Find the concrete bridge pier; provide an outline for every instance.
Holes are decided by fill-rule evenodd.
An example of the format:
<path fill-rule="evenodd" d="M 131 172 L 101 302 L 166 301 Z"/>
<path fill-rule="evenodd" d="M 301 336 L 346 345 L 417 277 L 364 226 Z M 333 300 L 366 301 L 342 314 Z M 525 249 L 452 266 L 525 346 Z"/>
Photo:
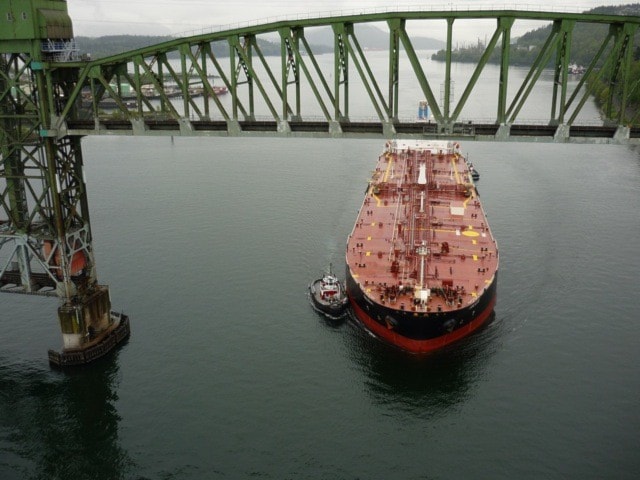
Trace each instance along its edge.
<path fill-rule="evenodd" d="M 58 309 L 58 316 L 62 333 L 63 347 L 61 353 L 49 349 L 49 360 L 52 365 L 60 367 L 85 364 L 103 356 L 129 337 L 130 331 L 128 317 L 111 311 L 111 304 L 108 286 L 98 285 L 81 298 L 75 297 L 66 300 Z"/>

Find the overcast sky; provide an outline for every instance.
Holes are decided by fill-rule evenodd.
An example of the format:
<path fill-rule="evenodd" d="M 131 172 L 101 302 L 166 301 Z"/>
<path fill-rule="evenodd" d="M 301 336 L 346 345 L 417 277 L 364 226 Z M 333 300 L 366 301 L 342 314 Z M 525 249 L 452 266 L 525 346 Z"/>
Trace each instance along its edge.
<path fill-rule="evenodd" d="M 633 3 L 619 0 L 568 0 L 557 2 L 546 0 L 536 3 L 528 0 L 524 2 L 493 0 L 460 0 L 455 2 L 420 0 L 341 0 L 232 0 L 223 2 L 214 0 L 68 0 L 68 8 L 73 22 L 75 36 L 97 36 L 114 34 L 161 35 L 187 34 L 199 29 L 258 21 L 265 23 L 276 19 L 291 18 L 322 13 L 331 14 L 409 9 L 414 10 L 424 9 L 433 10 L 467 9 L 476 7 L 580 12 L 600 5 L 615 5 Z M 495 21 L 477 31 L 477 22 L 473 24 L 474 32 L 459 23 L 454 24 L 455 40 L 472 41 L 490 34 L 495 26 Z M 527 24 L 517 21 L 512 33 L 514 37 L 540 25 L 535 23 Z M 431 34 L 422 30 L 419 34 L 440 38 L 444 29 L 444 24 Z"/>

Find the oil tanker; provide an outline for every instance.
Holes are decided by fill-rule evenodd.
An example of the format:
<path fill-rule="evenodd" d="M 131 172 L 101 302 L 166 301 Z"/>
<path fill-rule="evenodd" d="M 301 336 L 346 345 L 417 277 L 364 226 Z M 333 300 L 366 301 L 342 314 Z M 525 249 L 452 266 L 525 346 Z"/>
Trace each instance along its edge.
<path fill-rule="evenodd" d="M 439 349 L 467 336 L 485 324 L 492 315 L 496 301 L 498 265 L 498 248 L 487 221 L 474 180 L 478 174 L 462 154 L 458 143 L 450 141 L 406 141 L 394 140 L 387 143 L 379 158 L 368 185 L 363 203 L 347 242 L 346 259 L 346 290 L 353 312 L 368 330 L 383 340 L 403 350 L 414 353 L 425 353 Z"/>

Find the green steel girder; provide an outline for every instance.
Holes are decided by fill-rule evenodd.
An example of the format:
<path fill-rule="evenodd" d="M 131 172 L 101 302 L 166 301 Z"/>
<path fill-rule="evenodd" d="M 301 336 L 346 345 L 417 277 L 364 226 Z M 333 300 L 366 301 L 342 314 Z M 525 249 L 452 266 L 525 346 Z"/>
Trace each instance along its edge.
<path fill-rule="evenodd" d="M 388 25 L 390 33 L 389 38 L 389 61 L 388 74 L 389 98 L 388 102 L 390 111 L 389 115 L 393 122 L 399 121 L 399 97 L 400 75 L 400 35 L 399 31 L 401 27 L 401 23 L 398 19 L 388 20 Z"/>
<path fill-rule="evenodd" d="M 588 80 L 597 80 L 602 72 L 602 69 L 597 67 L 611 40 L 615 38 L 615 28 L 610 28 L 607 36 L 603 41 L 596 54 L 588 65 L 577 86 L 566 103 L 564 109 L 566 113 L 573 102 L 582 91 L 582 97 L 569 120 L 567 124 L 572 124 L 580 110 L 592 92 L 592 87 L 593 83 L 588 84 Z"/>
<path fill-rule="evenodd" d="M 513 17 L 501 17 L 498 21 L 502 24 L 498 26 L 502 31 L 502 41 L 499 84 L 498 95 L 498 108 L 496 122 L 500 125 L 504 125 L 506 121 L 506 112 L 508 85 L 508 77 L 509 69 L 511 29 L 515 20 Z M 451 41 L 449 32 L 448 39 L 448 46 Z"/>
<path fill-rule="evenodd" d="M 452 49 L 452 37 L 454 18 L 447 18 L 447 34 L 446 47 L 445 70 L 445 80 L 444 87 L 445 87 L 443 108 L 444 110 L 444 117 L 449 119 L 451 102 L 451 71 Z"/>
<path fill-rule="evenodd" d="M 224 113 L 224 117 L 228 124 L 230 124 L 237 120 L 237 109 L 239 109 L 245 118 L 249 116 L 241 101 L 238 100 L 237 95 L 233 95 L 235 88 L 232 84 L 235 73 L 227 75 L 226 71 L 218 61 L 216 56 L 214 55 L 211 43 L 205 44 L 206 60 L 210 60 L 216 69 L 216 71 L 222 80 L 225 87 L 231 91 L 233 96 L 234 102 L 233 109 L 236 113 L 232 114 L 233 118 Z M 224 110 L 220 102 L 216 99 L 216 105 L 222 110 Z M 201 79 L 205 81 L 208 83 L 208 79 Z M 214 97 L 216 97 L 215 93 L 212 92 Z M 231 71 L 234 72 L 233 65 Z"/>
<path fill-rule="evenodd" d="M 277 112 L 260 79 L 253 67 L 252 54 L 255 44 L 255 35 L 248 34 L 244 37 L 245 43 L 241 44 L 238 36 L 232 36 L 228 37 L 229 44 L 231 48 L 231 66 L 232 72 L 235 70 L 232 83 L 233 88 L 232 95 L 237 98 L 237 86 L 243 83 L 248 84 L 249 94 L 249 119 L 255 120 L 255 110 L 254 83 L 260 92 L 273 117 L 279 119 Z M 245 73 L 246 82 L 238 82 L 240 71 Z M 237 105 L 234 109 L 234 119 L 239 118 L 237 117 Z M 236 67 L 236 59 L 238 63 Z"/>
<path fill-rule="evenodd" d="M 391 113 L 376 80 L 368 63 L 361 47 L 354 33 L 353 25 L 348 25 L 345 29 L 346 33 L 345 42 L 348 52 L 358 72 L 371 101 L 381 122 L 385 122 L 391 117 Z"/>
<path fill-rule="evenodd" d="M 248 116 L 245 112 L 245 118 L 255 120 L 255 107 L 253 70 L 249 67 L 252 60 L 252 49 L 251 41 L 244 37 L 246 43 L 242 44 L 238 35 L 234 35 L 227 38 L 230 48 L 230 74 L 232 78 L 232 88 L 231 92 L 233 101 L 233 111 L 234 119 L 238 121 L 238 86 L 246 83 L 248 91 L 248 97 L 249 111 Z M 245 77 L 245 81 L 240 81 L 240 73 L 244 73 Z M 246 34 L 250 37 L 255 37 L 251 34 Z"/>
<path fill-rule="evenodd" d="M 195 57 L 189 49 L 187 53 L 190 57 L 193 63 L 193 66 L 202 82 L 206 97 L 212 99 L 225 121 L 229 121 L 229 116 L 226 110 L 218 98 L 211 84 L 208 79 L 207 68 L 207 60 L 213 57 L 210 44 L 205 43 L 198 46 L 201 56 L 201 66 Z M 210 119 L 210 105 L 208 101 L 205 101 L 205 118 Z"/>
<path fill-rule="evenodd" d="M 613 119 L 613 96 L 615 90 L 620 90 L 621 103 L 618 108 L 618 114 L 617 123 L 623 123 L 626 107 L 627 97 L 629 90 L 629 79 L 633 45 L 633 37 L 639 26 L 637 25 L 624 24 L 620 33 L 620 41 L 616 53 L 613 73 L 610 80 L 610 93 L 607 111 L 607 117 Z"/>
<path fill-rule="evenodd" d="M 53 128 L 61 114 L 75 117 L 81 90 L 76 87 L 101 69 L 94 67 L 79 76 L 79 69 L 49 69 L 50 58 L 42 45 L 43 40 L 52 37 L 68 41 L 71 31 L 70 20 L 60 23 L 66 17 L 66 3 L 43 0 L 29 0 L 20 4 L 7 2 L 0 9 L 4 17 L 15 14 L 14 7 L 31 13 L 16 19 L 0 32 L 0 291 L 10 291 L 56 295 L 68 301 L 95 287 L 97 283 L 95 271 L 86 188 L 84 180 L 79 136 L 59 136 Z M 104 67 L 115 72 L 115 67 Z M 82 256 L 82 264 L 76 261 Z"/>
<path fill-rule="evenodd" d="M 0 262 L 0 287 L 10 279 L 17 284 L 10 291 L 56 295 L 66 299 L 82 294 L 96 284 L 86 191 L 84 181 L 79 137 L 53 138 L 44 127 L 53 109 L 41 108 L 42 104 L 56 104 L 55 92 L 66 92 L 71 90 L 62 78 L 46 77 L 42 70 L 30 68 L 32 61 L 28 56 L 16 53 L 9 56 L 1 55 L 0 66 L 0 152 L 2 159 L 0 171 Z M 74 270 L 73 259 L 80 254 L 84 261 L 82 273 Z"/>
<path fill-rule="evenodd" d="M 349 65 L 347 48 L 345 44 L 346 30 L 346 23 L 332 23 L 334 34 L 334 93 L 335 97 L 334 102 L 334 119 L 339 120 L 349 120 Z M 341 97 L 343 101 L 341 108 L 340 101 Z M 340 94 L 342 88 L 342 97 Z"/>
<path fill-rule="evenodd" d="M 609 80 L 609 92 L 613 91 L 617 86 L 616 82 L 619 70 L 618 67 L 623 64 L 628 69 L 628 65 L 623 59 L 629 54 L 631 42 L 630 38 L 637 30 L 637 25 L 622 24 L 619 23 L 610 25 L 609 32 L 596 55 L 587 69 L 583 79 L 586 83 L 590 79 L 595 81 L 603 77 L 609 68 L 614 68 L 614 73 Z M 591 82 L 584 93 L 582 98 L 572 114 L 568 122 L 569 125 L 573 124 L 580 110 L 589 97 L 589 95 L 593 89 L 594 82 Z M 595 68 L 596 63 L 606 51 L 611 40 L 613 40 L 613 44 L 610 51 L 601 68 Z M 610 95 L 609 100 L 605 108 L 605 112 L 610 119 L 612 107 L 612 100 Z M 574 100 L 576 91 L 570 98 L 568 104 Z M 621 125 L 621 116 L 617 119 Z M 620 113 L 621 115 L 625 112 L 621 108 Z M 626 97 L 622 102 L 626 101 Z"/>
<path fill-rule="evenodd" d="M 317 83 L 305 61 L 299 45 L 301 41 L 305 54 L 311 61 L 315 74 L 319 80 L 331 104 L 334 104 L 335 101 L 328 84 L 311 49 L 304 36 L 304 32 L 300 29 L 280 29 L 281 36 L 292 38 L 289 45 L 293 52 L 296 64 L 304 74 L 324 117 L 327 121 L 331 121 L 331 115 Z M 296 95 L 297 101 L 296 120 L 301 120 L 301 111 L 300 106 L 301 102 L 298 98 L 300 91 L 301 78 L 298 71 L 296 79 Z"/>
<path fill-rule="evenodd" d="M 324 90 L 324 92 L 332 105 L 336 103 L 335 96 L 329 86 L 329 84 L 324 75 L 319 65 L 313 52 L 304 35 L 300 35 L 300 38 L 303 44 L 305 50 L 312 63 L 315 73 L 320 81 Z M 310 84 L 326 118 L 330 118 L 325 104 L 322 100 L 320 91 L 313 80 L 309 70 L 301 57 L 301 65 L 305 71 L 305 75 Z"/>
<path fill-rule="evenodd" d="M 554 72 L 553 92 L 551 104 L 551 122 L 555 124 L 564 124 L 565 106 L 567 92 L 568 72 L 568 67 L 570 63 L 571 41 L 573 29 L 575 26 L 575 20 L 562 21 L 559 37 Z M 556 118 L 556 111 L 559 102 L 560 108 Z M 558 99 L 558 90 L 560 87 L 560 96 Z"/>
<path fill-rule="evenodd" d="M 211 134 L 236 135 L 248 134 L 305 135 L 348 136 L 343 126 L 360 121 L 351 109 L 354 88 L 362 88 L 368 105 L 385 135 L 396 134 L 389 126 L 406 123 L 406 115 L 424 98 L 428 102 L 436 128 L 423 131 L 423 135 L 452 135 L 458 131 L 460 122 L 468 123 L 467 104 L 492 53 L 500 52 L 500 73 L 493 101 L 497 106 L 494 124 L 507 127 L 495 140 L 510 139 L 510 125 L 527 123 L 525 107 L 549 62 L 553 62 L 554 85 L 549 100 L 549 126 L 574 125 L 592 86 L 583 78 L 571 92 L 567 89 L 573 27 L 579 23 L 611 25 L 614 46 L 603 47 L 597 61 L 591 62 L 585 78 L 592 79 L 602 78 L 598 69 L 609 49 L 615 48 L 615 63 L 609 63 L 614 73 L 607 81 L 622 94 L 623 103 L 608 122 L 626 127 L 630 123 L 623 115 L 625 102 L 634 81 L 622 81 L 629 76 L 631 53 L 640 17 L 505 10 L 501 11 L 392 12 L 276 22 L 184 38 L 86 63 L 47 64 L 43 74 L 71 69 L 76 71 L 77 83 L 65 96 L 69 101 L 53 111 L 48 129 L 65 134 L 100 134 L 112 118 L 123 118 L 131 122 L 135 134 L 147 134 L 150 119 L 192 126 L 178 132 L 169 128 L 162 131 L 167 134 L 205 134 L 206 126 L 193 127 L 193 122 L 214 121 Z M 456 104 L 452 104 L 452 40 L 456 19 L 494 19 L 498 25 Z M 440 20 L 446 24 L 447 32 L 444 68 L 443 100 L 439 102 L 433 90 L 434 77 L 423 70 L 421 52 L 416 52 L 406 25 L 422 20 Z M 520 86 L 510 80 L 511 28 L 519 20 L 541 20 L 553 22 L 553 28 Z M 385 75 L 374 74 L 368 53 L 362 49 L 357 26 L 371 22 L 386 22 L 389 37 L 388 70 Z M 332 72 L 321 66 L 305 35 L 306 28 L 330 26 L 334 35 Z M 277 34 L 280 44 L 280 75 L 275 75 L 273 64 L 261 49 L 258 38 L 262 34 Z M 423 98 L 411 98 L 410 108 L 401 94 L 407 82 L 416 82 Z M 217 96 L 210 78 L 214 73 L 229 90 L 230 104 Z M 120 79 L 131 85 L 134 106 L 121 97 Z M 227 44 L 229 58 L 227 67 L 218 57 L 213 45 Z M 67 122 L 94 119 L 93 128 L 67 128 Z M 168 82 L 180 92 L 179 100 L 164 93 Z M 152 88 L 160 105 L 141 94 L 142 88 Z M 300 127 L 306 123 L 312 124 L 319 114 L 327 127 Z M 400 62 L 410 67 L 400 79 Z M 615 113 L 612 100 L 606 106 L 610 117 Z M 215 122 L 219 117 L 228 127 L 222 131 Z M 200 94 L 192 93 L 191 84 L 201 85 Z M 299 130 L 291 131 L 289 121 L 294 121 Z M 108 101 L 112 104 L 108 111 L 101 106 Z M 89 87 L 91 95 L 80 93 Z M 278 126 L 274 132 L 269 121 Z M 359 107 L 356 115 L 364 114 Z"/>
<path fill-rule="evenodd" d="M 486 65 L 498 41 L 501 36 L 509 36 L 504 32 L 508 32 L 513 24 L 514 18 L 502 17 L 498 19 L 498 25 L 491 39 L 487 45 L 484 52 L 465 89 L 450 119 L 451 123 L 455 122 L 458 118 L 465 104 L 483 69 Z M 509 53 L 507 49 L 505 53 Z M 448 85 L 449 81 L 445 83 Z"/>
<path fill-rule="evenodd" d="M 640 17 L 579 13 L 509 10 L 457 10 L 435 11 L 393 11 L 378 13 L 288 20 L 225 30 L 183 38 L 176 39 L 153 46 L 137 49 L 90 62 L 92 64 L 120 63 L 129 59 L 134 55 L 139 54 L 145 55 L 161 51 L 168 52 L 175 51 L 184 43 L 192 44 L 202 42 L 226 41 L 232 34 L 241 37 L 248 35 L 258 35 L 276 32 L 281 28 L 306 28 L 350 23 L 354 24 L 380 22 L 416 20 L 468 20 L 497 19 L 503 17 L 510 17 L 521 20 L 536 20 L 553 22 L 559 19 L 571 20 L 581 22 L 608 25 L 620 23 L 621 19 L 627 23 L 636 24 L 640 23 Z M 83 68 L 86 64 L 82 62 L 69 62 L 66 66 L 74 68 Z"/>
<path fill-rule="evenodd" d="M 401 22 L 398 32 L 402 45 L 407 55 L 423 94 L 426 99 L 427 100 L 437 124 L 441 127 L 442 129 L 448 119 L 448 116 L 444 116 L 441 112 L 434 94 L 422 68 L 418 57 L 407 33 L 405 27 L 405 21 L 401 21 Z"/>
<path fill-rule="evenodd" d="M 281 61 L 282 89 L 278 84 L 270 69 L 266 60 L 262 54 L 260 56 L 263 66 L 268 73 L 274 87 L 282 99 L 282 112 L 283 118 L 287 119 L 293 113 L 288 100 L 288 86 L 292 84 L 295 85 L 295 97 L 296 113 L 295 118 L 299 119 L 301 115 L 301 103 L 300 74 L 298 65 L 300 64 L 299 43 L 299 32 L 292 29 L 280 29 L 279 32 L 281 40 Z M 292 81 L 289 80 L 290 76 L 294 77 Z"/>
<path fill-rule="evenodd" d="M 252 114 L 252 118 L 256 117 L 254 113 L 255 103 L 252 87 L 254 83 L 257 87 L 270 111 L 274 119 L 279 119 L 279 116 L 275 107 L 267 92 L 259 75 L 258 75 L 253 67 L 252 52 L 257 49 L 257 45 L 255 35 L 247 35 L 245 38 L 245 48 L 238 48 L 238 44 L 235 45 L 235 49 L 238 54 L 240 62 L 246 74 L 247 78 L 251 80 L 250 85 L 250 102 Z"/>
<path fill-rule="evenodd" d="M 542 47 L 519 89 L 506 112 L 507 117 L 509 117 L 509 123 L 513 123 L 523 106 L 541 74 L 545 68 L 554 50 L 558 43 L 559 35 L 563 20 L 554 21 L 552 30 L 543 47 Z"/>

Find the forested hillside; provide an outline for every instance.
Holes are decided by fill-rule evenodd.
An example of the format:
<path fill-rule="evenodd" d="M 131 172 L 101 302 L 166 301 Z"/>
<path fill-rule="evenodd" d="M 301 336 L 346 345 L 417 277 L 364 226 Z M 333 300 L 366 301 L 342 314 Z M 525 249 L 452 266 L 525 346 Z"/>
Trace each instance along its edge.
<path fill-rule="evenodd" d="M 594 24 L 577 23 L 572 35 L 571 62 L 578 64 L 587 64 L 592 59 L 602 43 L 607 33 L 607 26 Z M 552 24 L 545 26 L 527 33 L 516 39 L 515 43 L 511 45 L 510 60 L 513 65 L 531 65 L 551 32 Z M 452 60 L 459 62 L 470 62 L 477 63 L 485 49 L 485 43 L 479 39 L 476 43 L 463 46 L 452 51 Z M 586 12 L 591 13 L 640 16 L 640 3 L 621 6 L 598 7 Z M 493 63 L 499 63 L 501 55 L 500 47 L 496 47 L 490 60 Z M 446 51 L 442 49 L 432 55 L 432 59 L 441 61 L 445 59 Z M 553 65 L 554 59 L 551 59 L 549 65 Z"/>

